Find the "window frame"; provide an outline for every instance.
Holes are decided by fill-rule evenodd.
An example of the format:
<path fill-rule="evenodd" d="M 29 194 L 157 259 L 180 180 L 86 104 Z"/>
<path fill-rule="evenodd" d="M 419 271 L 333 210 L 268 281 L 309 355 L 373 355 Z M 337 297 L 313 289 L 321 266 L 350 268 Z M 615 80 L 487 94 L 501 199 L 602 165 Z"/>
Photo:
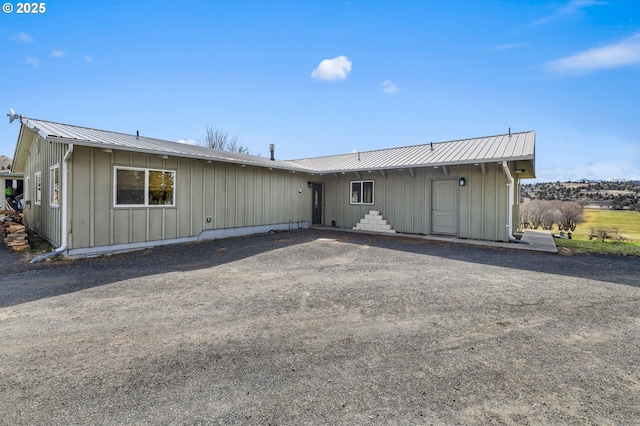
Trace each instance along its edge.
<path fill-rule="evenodd" d="M 349 201 L 350 205 L 375 205 L 375 180 L 354 180 L 349 182 Z M 365 184 L 371 184 L 371 202 L 365 202 Z M 359 184 L 359 193 L 358 200 L 354 200 L 354 193 L 353 188 L 354 184 Z"/>
<path fill-rule="evenodd" d="M 37 205 L 41 205 L 42 203 L 42 171 L 38 171 L 34 173 L 34 204 Z"/>
<path fill-rule="evenodd" d="M 30 200 L 31 190 L 31 186 L 30 188 L 31 183 L 30 176 L 26 176 L 25 179 L 25 183 L 23 187 L 24 189 L 24 194 L 23 199 L 25 203 Z"/>
<path fill-rule="evenodd" d="M 126 166 L 114 166 L 113 181 L 113 208 L 157 208 L 176 207 L 176 182 L 177 174 L 175 170 L 155 168 L 136 167 Z M 118 204 L 118 170 L 127 170 L 131 171 L 144 172 L 144 202 L 141 204 Z M 151 172 L 171 173 L 173 177 L 172 194 L 171 204 L 149 204 L 149 194 L 150 190 L 149 185 L 149 176 Z"/>
<path fill-rule="evenodd" d="M 61 191 L 60 187 L 61 183 L 60 169 L 60 165 L 59 163 L 50 167 L 49 197 L 49 205 L 52 207 L 59 207 L 60 203 L 60 199 Z M 57 194 L 57 202 L 55 202 L 55 197 Z M 56 187 L 56 176 L 57 178 L 57 190 Z"/>

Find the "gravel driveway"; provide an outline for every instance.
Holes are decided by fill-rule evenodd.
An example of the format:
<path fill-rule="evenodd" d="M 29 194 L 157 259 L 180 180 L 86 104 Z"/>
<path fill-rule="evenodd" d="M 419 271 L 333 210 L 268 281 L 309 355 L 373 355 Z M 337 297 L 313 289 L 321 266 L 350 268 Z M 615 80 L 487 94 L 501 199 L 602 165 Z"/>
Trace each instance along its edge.
<path fill-rule="evenodd" d="M 20 256 L 0 251 L 6 269 L 0 278 L 0 424 L 457 424 L 639 424 L 640 418 L 640 262 L 637 258 L 578 255 L 567 256 L 433 242 L 397 236 L 378 236 L 322 230 L 304 230 L 160 248 L 111 257 L 30 265 L 20 262 Z"/>

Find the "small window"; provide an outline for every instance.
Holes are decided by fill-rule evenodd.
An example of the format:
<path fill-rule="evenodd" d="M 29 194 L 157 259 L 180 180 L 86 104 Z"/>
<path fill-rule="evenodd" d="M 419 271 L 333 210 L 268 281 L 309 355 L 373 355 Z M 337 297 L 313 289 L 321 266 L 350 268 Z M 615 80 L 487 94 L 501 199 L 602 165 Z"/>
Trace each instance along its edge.
<path fill-rule="evenodd" d="M 42 187 L 42 173 L 43 172 L 39 171 L 35 173 L 35 180 L 34 191 L 35 197 L 34 202 L 36 205 L 40 205 L 41 203 Z"/>
<path fill-rule="evenodd" d="M 54 207 L 58 207 L 60 200 L 60 168 L 58 163 L 50 168 L 50 205 Z"/>
<path fill-rule="evenodd" d="M 175 206 L 174 192 L 175 172 L 173 171 L 115 167 L 115 206 Z"/>
<path fill-rule="evenodd" d="M 351 181 L 351 193 L 350 204 L 374 204 L 374 181 Z"/>

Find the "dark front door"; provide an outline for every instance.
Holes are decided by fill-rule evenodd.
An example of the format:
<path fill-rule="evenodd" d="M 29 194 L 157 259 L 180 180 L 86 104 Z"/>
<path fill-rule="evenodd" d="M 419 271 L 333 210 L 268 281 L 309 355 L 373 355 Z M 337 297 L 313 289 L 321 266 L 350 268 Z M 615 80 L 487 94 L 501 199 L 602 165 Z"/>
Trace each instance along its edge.
<path fill-rule="evenodd" d="M 312 224 L 322 224 L 322 184 L 312 183 Z"/>

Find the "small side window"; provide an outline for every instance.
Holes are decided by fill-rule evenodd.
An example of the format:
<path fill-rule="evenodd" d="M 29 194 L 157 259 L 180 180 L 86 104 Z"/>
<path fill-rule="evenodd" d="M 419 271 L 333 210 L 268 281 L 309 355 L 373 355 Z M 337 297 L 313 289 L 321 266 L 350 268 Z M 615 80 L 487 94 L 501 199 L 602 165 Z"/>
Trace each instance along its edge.
<path fill-rule="evenodd" d="M 50 205 L 54 207 L 58 207 L 60 202 L 60 168 L 58 163 L 50 168 Z"/>
<path fill-rule="evenodd" d="M 42 199 L 42 173 L 43 172 L 39 171 L 35 173 L 34 192 L 35 195 L 34 204 L 39 205 L 41 205 Z"/>

